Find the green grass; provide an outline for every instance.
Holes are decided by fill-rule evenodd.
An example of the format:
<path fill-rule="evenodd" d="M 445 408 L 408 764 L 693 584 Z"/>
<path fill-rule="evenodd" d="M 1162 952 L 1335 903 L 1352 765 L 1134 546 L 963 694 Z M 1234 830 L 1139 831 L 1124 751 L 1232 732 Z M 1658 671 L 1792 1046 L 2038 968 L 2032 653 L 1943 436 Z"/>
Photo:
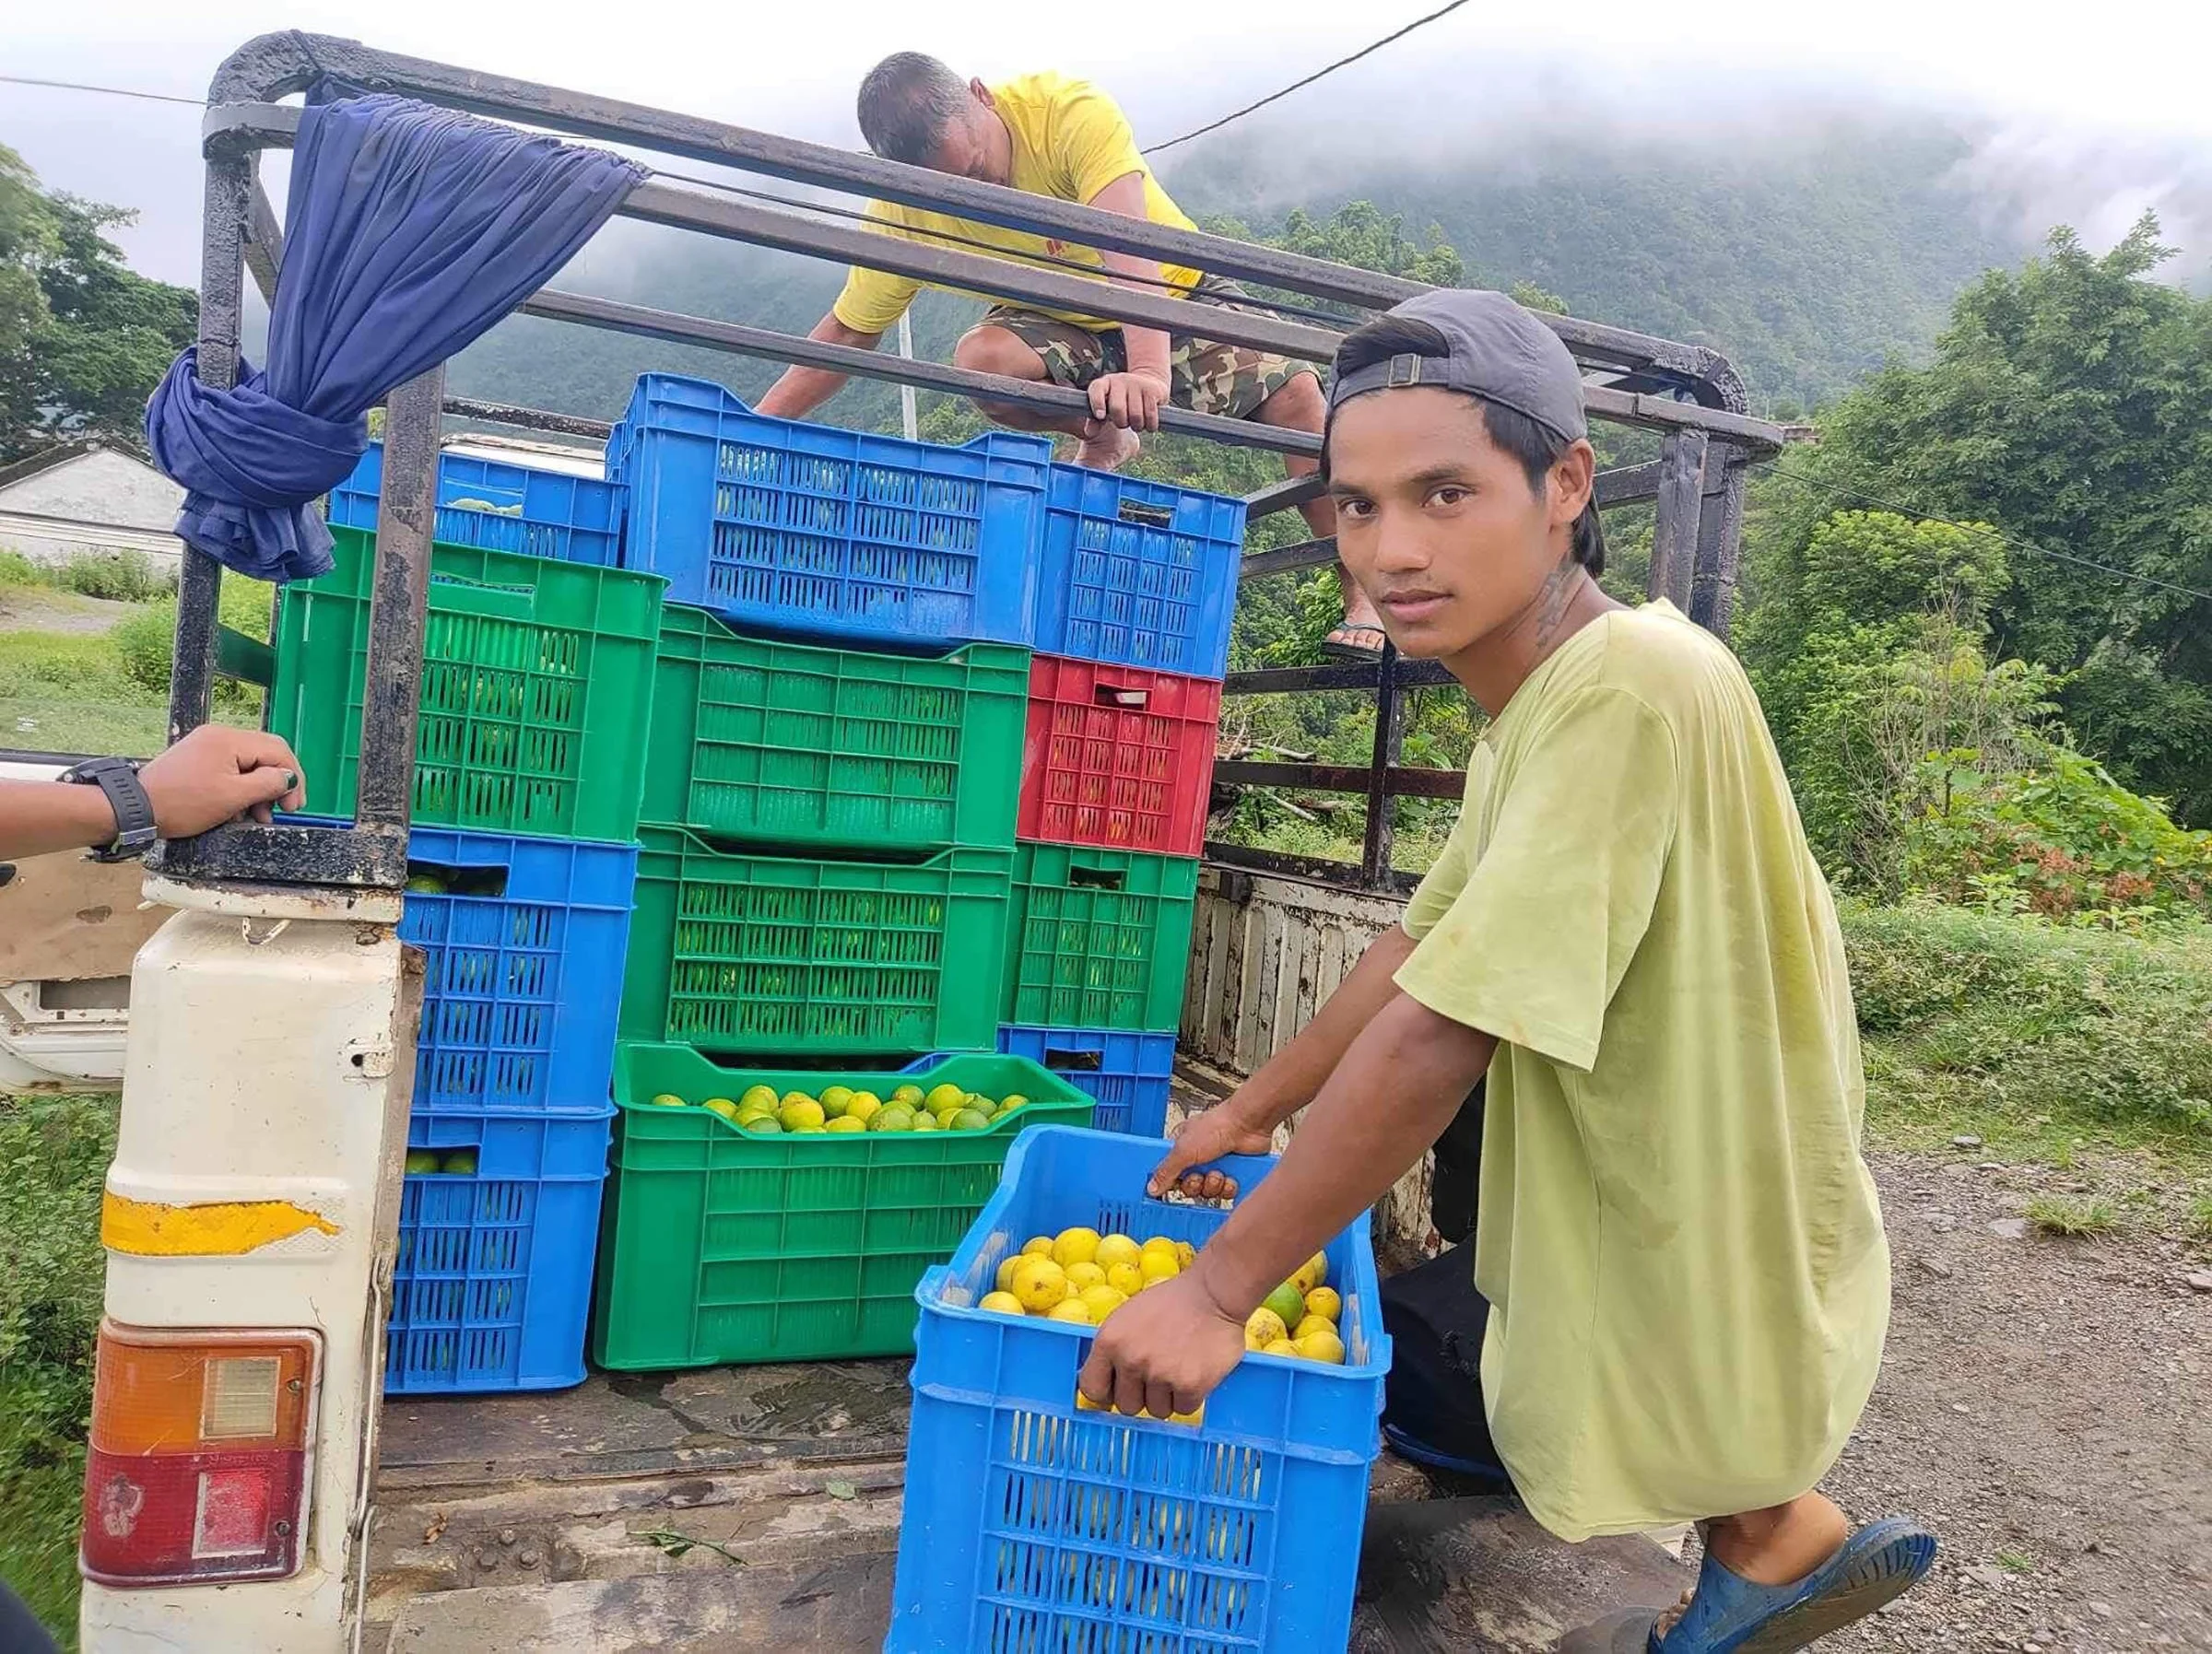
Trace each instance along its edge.
<path fill-rule="evenodd" d="M 2024 1211 L 2028 1221 L 2041 1232 L 2066 1238 L 2087 1238 L 2108 1235 L 2119 1226 L 2119 1215 L 2112 1204 L 2101 1199 L 2082 1200 L 2071 1197 L 2040 1195 L 2030 1199 Z"/>
<path fill-rule="evenodd" d="M 1991 1155 L 2070 1166 L 2088 1155 L 2128 1155 L 2179 1171 L 2191 1182 L 2212 1175 L 2212 928 L 2194 927 L 2160 936 L 2117 935 L 1941 908 L 1880 909 L 1847 904 L 1843 920 L 1861 1027 L 1872 1126 L 1878 1139 L 1904 1148 L 1940 1149 L 1957 1133 L 1980 1135 Z"/>
<path fill-rule="evenodd" d="M 2195 1195 L 2192 1202 L 2187 1221 L 2189 1231 L 2193 1238 L 2202 1243 L 2212 1244 L 2212 1192 L 2202 1192 Z"/>
<path fill-rule="evenodd" d="M 108 1097 L 0 1097 L 0 1256 L 9 1261 L 0 1276 L 0 1573 L 67 1648 L 74 1648 L 78 1582 L 76 1554 L 93 1346 L 103 1285 L 103 1255 L 98 1243 L 99 1191 L 115 1144 L 115 1101 Z"/>

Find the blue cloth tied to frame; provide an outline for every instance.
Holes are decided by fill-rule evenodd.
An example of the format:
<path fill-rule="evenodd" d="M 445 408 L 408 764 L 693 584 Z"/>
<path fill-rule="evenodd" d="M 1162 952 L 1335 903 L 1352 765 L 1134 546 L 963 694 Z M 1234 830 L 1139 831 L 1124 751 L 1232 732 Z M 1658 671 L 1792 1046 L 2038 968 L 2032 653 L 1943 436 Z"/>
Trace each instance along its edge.
<path fill-rule="evenodd" d="M 332 567 L 330 534 L 309 506 L 350 474 L 369 440 L 365 414 L 393 390 L 472 343 L 565 264 L 613 212 L 645 170 L 621 158 L 386 94 L 330 99 L 326 87 L 302 113 L 288 204 L 285 257 L 272 314 L 266 371 L 242 361 L 236 387 L 218 391 L 198 381 L 196 348 L 182 351 L 147 404 L 147 436 L 158 465 L 188 491 L 176 532 L 189 543 L 238 572 L 279 581 L 313 577 Z"/>

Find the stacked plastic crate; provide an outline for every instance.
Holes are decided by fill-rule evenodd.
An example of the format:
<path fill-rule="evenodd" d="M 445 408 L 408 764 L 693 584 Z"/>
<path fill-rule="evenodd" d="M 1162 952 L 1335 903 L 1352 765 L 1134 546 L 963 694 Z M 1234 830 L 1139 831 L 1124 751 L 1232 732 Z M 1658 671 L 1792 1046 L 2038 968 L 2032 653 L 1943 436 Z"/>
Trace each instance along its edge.
<path fill-rule="evenodd" d="M 1215 752 L 1245 511 L 1241 500 L 1064 465 L 1053 466 L 1038 592 L 1000 1044 L 1065 1074 L 1098 1098 L 1098 1126 L 1155 1138 L 1163 1132 Z"/>
<path fill-rule="evenodd" d="M 1013 1135 L 1026 1123 L 1086 1122 L 1137 1061 L 1122 1040 L 1152 1040 L 1163 1098 L 1196 867 L 1143 850 L 1170 832 L 1186 860 L 1197 850 L 1218 687 L 1148 671 L 1195 660 L 1207 615 L 1225 639 L 1234 561 L 1210 588 L 1188 536 L 1174 548 L 1177 491 L 1100 478 L 1131 504 L 1088 499 L 1087 474 L 1052 465 L 1045 439 L 997 432 L 954 449 L 761 416 L 712 382 L 647 374 L 608 445 L 608 473 L 628 494 L 622 564 L 669 580 L 646 753 L 638 905 L 624 979 L 616 1156 L 594 1322 L 594 1359 L 618 1368 L 902 1353 L 912 1347 L 912 1292 L 924 1267 L 943 1261 L 992 1190 Z M 700 1106 L 763 1085 L 782 1094 L 804 1076 L 886 1096 L 901 1084 L 1021 1091 L 1030 1106 L 975 1132 L 751 1133 Z M 1055 734 L 1064 709 L 1155 724 L 1154 699 L 1176 705 L 1175 795 L 1194 788 L 1180 820 L 1144 767 L 1117 791 L 1112 728 L 1071 749 Z M 1030 647 L 1045 627 L 1074 646 L 1048 659 Z"/>
<path fill-rule="evenodd" d="M 607 1102 L 621 960 L 632 907 L 641 756 L 636 741 L 649 698 L 663 581 L 612 568 L 620 498 L 606 482 L 446 455 L 441 458 L 402 937 L 428 955 L 385 1380 L 394 1393 L 564 1387 L 583 1378 L 583 1335 L 613 1109 Z M 286 588 L 278 624 L 269 723 L 300 752 L 317 807 L 343 819 L 353 814 L 382 453 L 375 446 L 329 503 L 336 565 L 329 575 Z"/>

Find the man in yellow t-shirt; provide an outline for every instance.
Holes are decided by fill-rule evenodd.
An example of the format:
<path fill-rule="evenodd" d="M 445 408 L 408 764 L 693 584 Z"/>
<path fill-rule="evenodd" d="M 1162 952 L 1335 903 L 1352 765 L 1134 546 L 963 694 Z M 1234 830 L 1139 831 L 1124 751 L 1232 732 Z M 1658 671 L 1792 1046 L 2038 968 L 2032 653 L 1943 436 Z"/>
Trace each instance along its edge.
<path fill-rule="evenodd" d="M 1245 1356 L 1244 1323 L 1264 1296 L 1415 1164 L 1488 1075 L 1472 1272 L 1488 1308 L 1477 1394 L 1498 1457 L 1533 1516 L 1570 1541 L 1696 1519 L 1706 1532 L 1696 1592 L 1669 1613 L 1625 1613 L 1578 1632 L 1561 1647 L 1618 1654 L 1785 1654 L 1880 1606 L 1926 1571 L 1936 1540 L 1908 1518 L 1858 1528 L 1817 1490 L 1858 1421 L 1878 1369 L 1888 1309 L 1889 1262 L 1876 1191 L 1860 1150 L 1864 1085 L 1841 930 L 1750 685 L 1726 648 L 1663 603 L 1630 610 L 1606 596 L 1579 370 L 1557 335 L 1501 294 L 1450 290 L 1418 298 L 1347 338 L 1336 358 L 1325 462 L 1344 557 L 1408 657 L 1440 660 L 1489 715 L 1448 849 L 1407 907 L 1298 1039 L 1183 1133 L 1152 1180 L 1203 1198 L 1225 1192 L 1220 1172 L 1190 1171 L 1229 1152 L 1263 1150 L 1275 1125 L 1312 1104 L 1288 1150 L 1182 1275 L 1135 1298 L 1103 1325 L 1079 1381 L 1089 1399 L 1159 1415 L 1189 1411 Z"/>
<path fill-rule="evenodd" d="M 1054 416 L 1008 404 L 978 402 L 987 416 L 1017 429 L 1064 432 L 1078 439 L 1075 463 L 1111 471 L 1130 461 L 1164 405 L 1318 434 L 1325 408 L 1318 373 L 1312 364 L 1189 333 L 1127 327 L 1094 316 L 998 303 L 959 342 L 953 360 L 963 369 L 1086 390 L 1091 416 Z M 1032 74 L 990 88 L 918 53 L 889 56 L 865 78 L 858 99 L 859 125 L 872 151 L 885 158 L 1073 202 L 1182 229 L 1194 229 L 1153 176 L 1117 103 L 1098 87 L 1053 73 Z M 881 201 L 868 209 L 875 229 L 934 248 L 972 252 L 975 244 L 1065 274 L 1065 260 L 1150 293 L 1166 292 L 1199 307 L 1249 310 L 1237 286 L 1197 270 Z M 809 337 L 833 344 L 873 350 L 924 285 L 917 279 L 854 266 L 838 299 Z M 793 367 L 771 386 L 759 410 L 779 417 L 805 417 L 837 391 L 848 376 L 825 369 Z M 1331 637 L 1337 652 L 1375 654 L 1382 638 L 1372 607 L 1347 578 L 1346 625 Z M 1334 515 L 1325 500 L 1300 508 L 1316 538 L 1334 533 Z M 1312 461 L 1286 460 L 1288 475 L 1311 473 Z"/>

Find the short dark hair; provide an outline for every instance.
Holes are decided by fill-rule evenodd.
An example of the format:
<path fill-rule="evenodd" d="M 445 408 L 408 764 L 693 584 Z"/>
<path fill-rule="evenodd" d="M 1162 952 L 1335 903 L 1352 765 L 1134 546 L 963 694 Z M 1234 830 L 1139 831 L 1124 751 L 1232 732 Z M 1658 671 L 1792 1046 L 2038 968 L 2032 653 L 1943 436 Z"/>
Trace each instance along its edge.
<path fill-rule="evenodd" d="M 1400 355 L 1448 357 L 1451 343 L 1433 323 L 1416 318 L 1383 315 L 1366 323 L 1343 338 L 1335 358 L 1334 373 L 1336 379 Z M 1571 440 L 1519 411 L 1479 396 L 1469 396 L 1479 405 L 1489 439 L 1521 464 L 1533 493 L 1541 494 L 1551 467 Z M 1605 570 L 1605 540 L 1594 493 L 1571 529 L 1571 557 L 1594 578 Z M 1324 471 L 1326 467 L 1327 433 L 1324 428 Z"/>
<path fill-rule="evenodd" d="M 967 82 L 938 59 L 918 53 L 901 52 L 883 59 L 863 80 L 857 98 L 858 123 L 870 150 L 881 158 L 912 165 L 925 165 L 936 150 L 949 123 L 964 111 L 971 95 Z"/>

